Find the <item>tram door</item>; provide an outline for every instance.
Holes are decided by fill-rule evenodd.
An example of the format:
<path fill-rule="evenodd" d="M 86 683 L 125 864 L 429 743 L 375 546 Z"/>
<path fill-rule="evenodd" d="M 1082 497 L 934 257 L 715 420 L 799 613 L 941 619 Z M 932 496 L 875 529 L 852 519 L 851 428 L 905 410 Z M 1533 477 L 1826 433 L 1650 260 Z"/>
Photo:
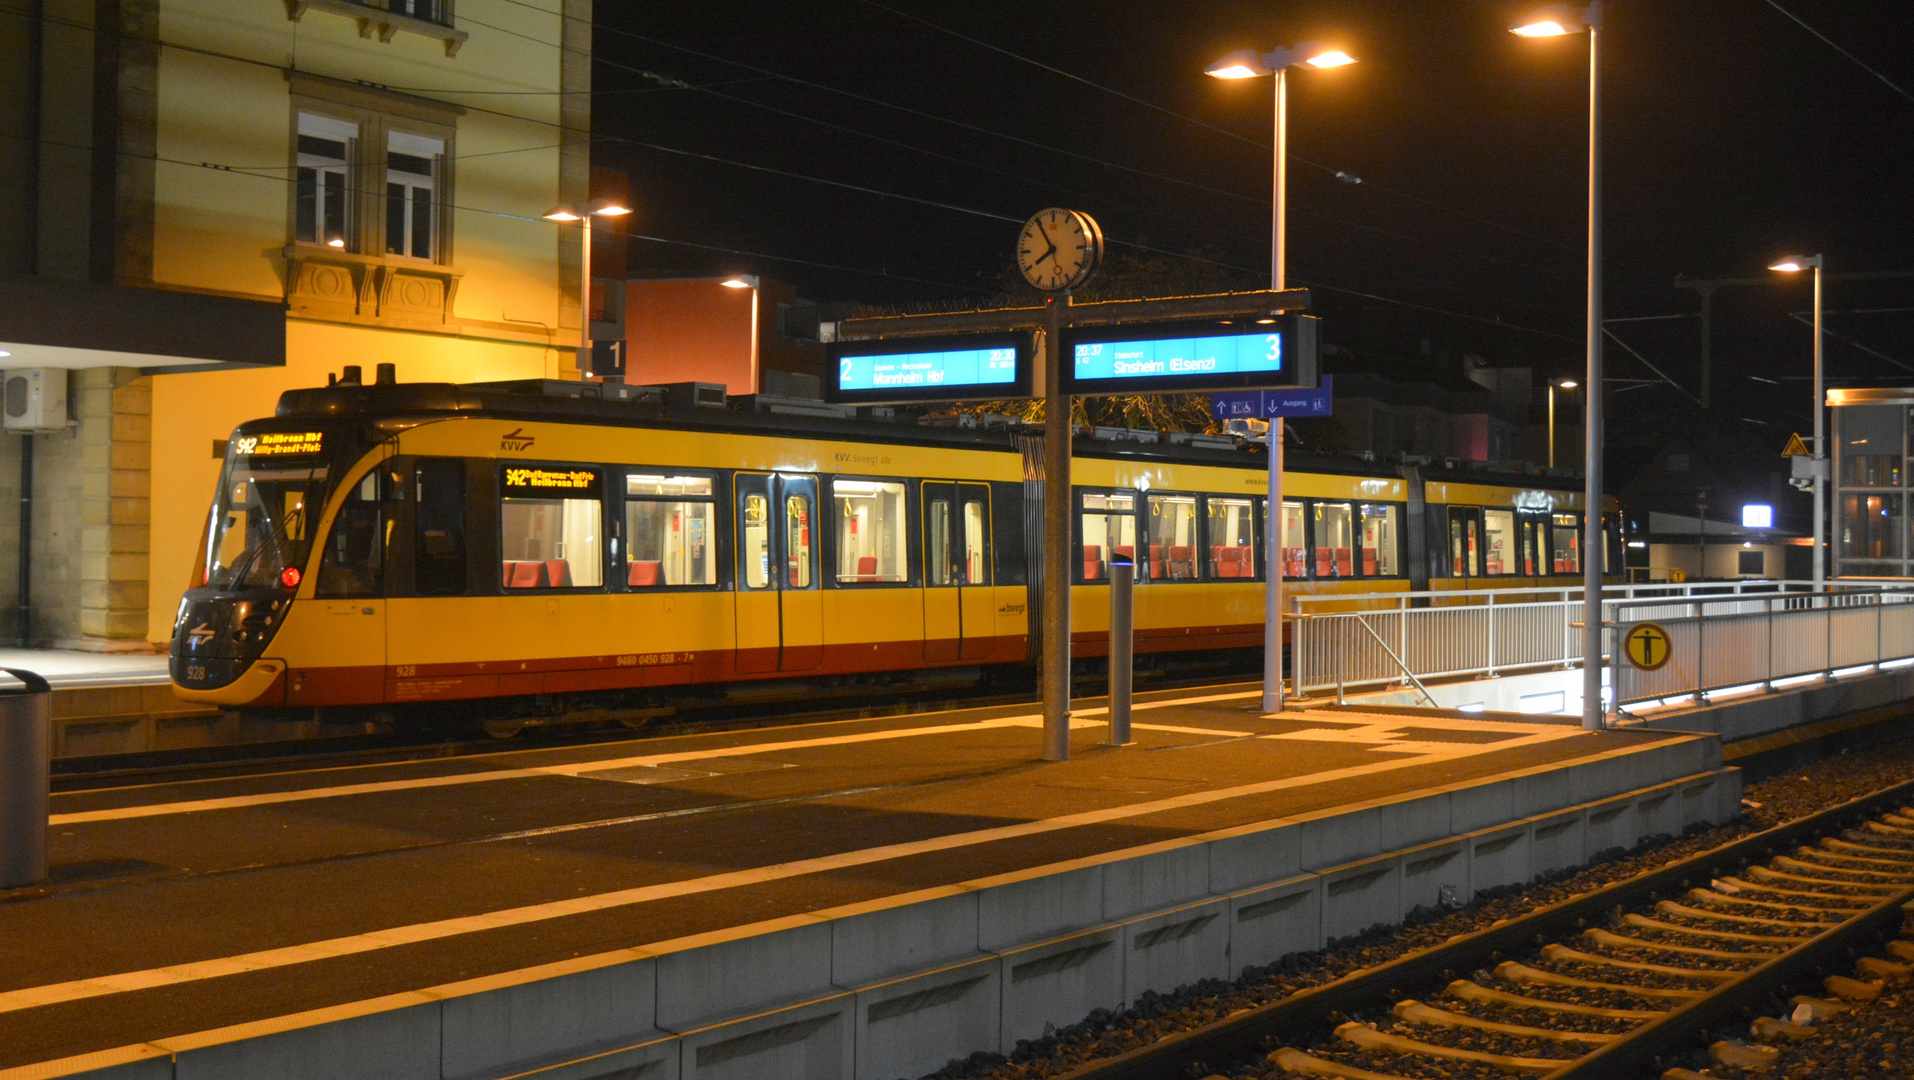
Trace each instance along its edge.
<path fill-rule="evenodd" d="M 1480 509 L 1451 506 L 1448 511 L 1451 578 L 1472 578 L 1483 575 L 1482 525 Z"/>
<path fill-rule="evenodd" d="M 927 481 L 923 485 L 925 603 L 924 608 L 924 660 L 945 661 L 988 657 L 991 653 L 995 614 L 994 596 L 991 589 L 990 504 L 988 485 Z"/>
<path fill-rule="evenodd" d="M 735 479 L 737 556 L 736 626 L 738 671 L 749 673 L 810 670 L 821 666 L 823 646 L 822 599 L 819 587 L 817 532 L 817 479 L 813 476 L 738 473 Z"/>

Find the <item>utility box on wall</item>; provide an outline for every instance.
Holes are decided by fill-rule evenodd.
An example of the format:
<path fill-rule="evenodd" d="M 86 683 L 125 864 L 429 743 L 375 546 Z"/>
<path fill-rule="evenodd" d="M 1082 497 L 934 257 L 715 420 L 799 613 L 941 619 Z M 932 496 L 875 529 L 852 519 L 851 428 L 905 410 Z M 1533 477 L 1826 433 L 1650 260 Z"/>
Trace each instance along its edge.
<path fill-rule="evenodd" d="M 22 433 L 65 431 L 68 426 L 67 386 L 68 371 L 58 368 L 28 368 L 7 370 L 4 376 L 4 429 L 9 432 Z"/>

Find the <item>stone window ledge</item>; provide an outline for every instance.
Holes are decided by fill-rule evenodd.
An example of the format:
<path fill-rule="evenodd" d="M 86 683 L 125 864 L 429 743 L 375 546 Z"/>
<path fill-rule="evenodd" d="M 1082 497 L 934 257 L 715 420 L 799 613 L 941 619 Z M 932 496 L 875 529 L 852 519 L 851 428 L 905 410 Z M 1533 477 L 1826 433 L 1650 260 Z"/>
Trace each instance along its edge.
<path fill-rule="evenodd" d="M 383 325 L 442 330 L 454 327 L 453 305 L 464 272 L 454 267 L 407 259 L 362 255 L 317 245 L 295 244 L 281 250 L 287 266 L 286 297 L 290 315 L 357 322 L 371 320 Z"/>
<path fill-rule="evenodd" d="M 446 25 L 385 10 L 357 0 L 286 0 L 288 18 L 297 23 L 307 11 L 321 11 L 354 19 L 361 37 L 370 38 L 376 34 L 380 42 L 388 44 L 399 30 L 441 40 L 447 57 L 455 57 L 470 34 Z"/>

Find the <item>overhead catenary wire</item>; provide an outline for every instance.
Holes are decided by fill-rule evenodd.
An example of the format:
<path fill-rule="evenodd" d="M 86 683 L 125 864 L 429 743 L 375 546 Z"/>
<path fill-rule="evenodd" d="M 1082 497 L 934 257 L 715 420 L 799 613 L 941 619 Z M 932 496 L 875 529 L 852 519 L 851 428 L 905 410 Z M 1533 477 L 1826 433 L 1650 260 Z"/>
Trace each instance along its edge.
<path fill-rule="evenodd" d="M 617 143 L 858 192 L 879 198 L 893 199 L 1007 223 L 1022 223 L 1020 217 L 818 177 L 619 136 L 600 136 L 553 121 L 466 104 L 470 112 L 541 126 L 577 136 L 586 143 Z M 140 35 L 99 29 L 42 13 L 29 13 L 2 7 L 0 12 L 136 41 L 160 47 L 281 72 L 297 69 L 267 61 Z M 1524 332 L 1569 340 L 1568 336 L 1503 321 L 1386 296 L 1297 278 L 1298 283 L 1328 291 Z M 290 176 L 268 178 L 267 172 L 290 172 L 290 166 L 282 164 L 255 170 L 209 162 L 196 162 L 116 151 L 119 155 L 290 182 Z M 1139 243 L 1113 240 L 1112 244 L 1238 271 L 1249 268 Z M 529 221 L 543 220 L 536 216 L 447 203 L 449 208 Z M 528 38 L 550 47 L 565 51 L 561 45 Z M 523 0 L 503 0 L 520 4 Z M 521 37 L 513 31 L 501 31 Z"/>
<path fill-rule="evenodd" d="M 1914 94 L 1896 84 L 1879 71 L 1864 62 L 1775 0 L 1765 0 L 1769 5 L 1791 20 L 1845 58 L 1871 75 L 1899 95 L 1914 101 Z"/>

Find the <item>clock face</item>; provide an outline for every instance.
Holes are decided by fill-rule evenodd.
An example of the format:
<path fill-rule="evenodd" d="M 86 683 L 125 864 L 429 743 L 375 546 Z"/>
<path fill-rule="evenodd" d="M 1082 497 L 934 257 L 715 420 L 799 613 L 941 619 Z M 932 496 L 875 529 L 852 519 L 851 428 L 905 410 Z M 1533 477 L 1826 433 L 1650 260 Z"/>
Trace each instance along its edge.
<path fill-rule="evenodd" d="M 1022 274 L 1033 287 L 1045 291 L 1062 291 L 1080 286 L 1097 267 L 1102 255 L 1102 237 L 1098 225 L 1087 214 L 1060 208 L 1050 208 L 1038 212 L 1023 227 L 1017 246 L 1017 263 Z"/>

